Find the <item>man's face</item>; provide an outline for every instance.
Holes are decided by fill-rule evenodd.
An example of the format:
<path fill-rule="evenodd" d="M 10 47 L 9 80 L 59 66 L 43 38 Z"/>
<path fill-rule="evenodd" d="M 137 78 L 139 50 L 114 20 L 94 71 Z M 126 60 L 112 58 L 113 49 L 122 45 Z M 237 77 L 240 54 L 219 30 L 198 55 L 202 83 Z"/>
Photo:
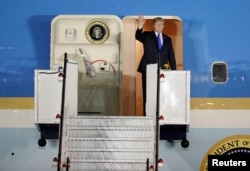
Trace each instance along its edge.
<path fill-rule="evenodd" d="M 161 33 L 163 31 L 164 25 L 164 21 L 159 21 L 155 22 L 153 26 L 154 30 L 155 31 L 159 33 Z"/>

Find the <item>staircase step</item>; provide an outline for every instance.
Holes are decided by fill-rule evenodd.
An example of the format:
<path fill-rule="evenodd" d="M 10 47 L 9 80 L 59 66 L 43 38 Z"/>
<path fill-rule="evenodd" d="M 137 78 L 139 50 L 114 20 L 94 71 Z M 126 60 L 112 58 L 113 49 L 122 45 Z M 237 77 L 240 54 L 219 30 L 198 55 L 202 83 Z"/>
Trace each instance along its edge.
<path fill-rule="evenodd" d="M 70 116 L 68 121 L 68 125 L 71 127 L 91 127 L 95 126 L 100 127 L 115 127 L 119 128 L 126 127 L 136 128 L 143 127 L 150 127 L 154 126 L 154 123 L 151 117 L 136 117 L 114 116 Z"/>
<path fill-rule="evenodd" d="M 148 147 L 153 147 L 154 143 L 154 141 L 152 140 L 134 140 L 132 141 L 128 139 L 126 140 L 118 140 L 106 139 L 108 140 L 102 139 L 98 140 L 98 139 L 93 140 L 75 139 L 69 139 L 68 142 L 68 149 L 91 149 L 121 149 L 130 150 L 128 149 L 138 150 L 142 149 L 144 150 L 150 148 Z"/>
<path fill-rule="evenodd" d="M 138 162 L 132 161 L 127 161 L 123 160 L 121 161 L 110 161 L 106 160 L 108 161 L 82 161 L 76 162 L 78 161 L 71 162 L 70 167 L 70 171 L 145 171 L 146 169 L 146 161 L 136 161 Z"/>
<path fill-rule="evenodd" d="M 115 161 L 117 160 L 121 160 L 119 161 L 126 160 L 141 160 L 145 159 L 145 162 L 147 158 L 153 159 L 152 156 L 152 151 L 116 151 L 112 150 L 102 151 L 88 151 L 78 150 L 76 151 L 70 150 L 67 152 L 69 159 L 70 157 L 71 161 L 78 160 L 93 160 L 91 161 L 100 160 L 104 160 L 102 161 L 111 160 Z"/>
<path fill-rule="evenodd" d="M 133 129 L 129 128 L 125 129 L 111 128 L 102 128 L 98 127 L 98 128 L 93 127 L 89 128 L 82 128 L 84 127 L 78 128 L 74 128 L 70 127 L 69 129 L 68 127 L 68 137 L 71 138 L 107 138 L 134 139 L 132 138 L 140 139 L 144 139 L 148 138 L 149 139 L 153 137 L 154 135 L 153 128 L 137 129 Z"/>
<path fill-rule="evenodd" d="M 65 146 L 66 150 L 65 154 L 70 160 L 70 170 L 73 171 L 115 171 L 146 171 L 146 160 L 149 159 L 150 163 L 153 163 L 154 157 L 155 135 L 154 130 L 155 128 L 153 119 L 149 117 L 145 117 L 101 116 L 70 116 L 67 120 L 67 131 L 65 140 L 66 140 Z"/>

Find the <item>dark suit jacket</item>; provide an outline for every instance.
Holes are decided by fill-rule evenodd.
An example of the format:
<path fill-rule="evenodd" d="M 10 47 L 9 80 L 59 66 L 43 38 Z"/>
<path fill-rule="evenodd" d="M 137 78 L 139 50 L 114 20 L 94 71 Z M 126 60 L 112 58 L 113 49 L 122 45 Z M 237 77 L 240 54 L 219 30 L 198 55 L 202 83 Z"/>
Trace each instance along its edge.
<path fill-rule="evenodd" d="M 152 64 L 157 63 L 157 56 L 160 51 L 160 54 L 160 67 L 163 68 L 164 68 L 164 64 L 165 64 L 169 62 L 171 70 L 176 70 L 176 62 L 174 53 L 172 45 L 172 42 L 170 37 L 164 34 L 162 34 L 163 38 L 163 45 L 161 49 L 159 52 L 157 41 L 157 38 L 154 31 L 146 31 L 142 32 L 142 29 L 137 29 L 136 31 L 135 38 L 142 43 L 143 43 L 144 53 L 142 57 L 139 65 L 137 71 L 142 73 L 145 72 L 146 72 L 146 68 L 147 64 Z"/>

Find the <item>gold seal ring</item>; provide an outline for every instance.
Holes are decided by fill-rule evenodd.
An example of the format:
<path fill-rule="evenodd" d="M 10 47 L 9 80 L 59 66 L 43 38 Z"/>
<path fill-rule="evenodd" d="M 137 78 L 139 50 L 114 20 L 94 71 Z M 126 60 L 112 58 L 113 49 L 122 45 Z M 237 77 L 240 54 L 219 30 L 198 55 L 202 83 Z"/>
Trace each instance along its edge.
<path fill-rule="evenodd" d="M 93 21 L 89 23 L 86 30 L 86 36 L 89 42 L 93 43 L 94 44 L 101 44 L 103 43 L 108 39 L 109 35 L 109 30 L 107 25 L 102 21 Z"/>

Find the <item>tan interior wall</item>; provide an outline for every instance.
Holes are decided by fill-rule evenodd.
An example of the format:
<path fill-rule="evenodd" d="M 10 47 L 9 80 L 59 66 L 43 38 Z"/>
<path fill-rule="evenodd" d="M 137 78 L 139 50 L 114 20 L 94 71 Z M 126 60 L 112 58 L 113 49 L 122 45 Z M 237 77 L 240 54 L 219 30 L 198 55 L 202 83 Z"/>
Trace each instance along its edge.
<path fill-rule="evenodd" d="M 177 20 L 166 20 L 165 24 L 164 33 L 171 37 L 174 50 L 177 64 L 177 70 L 183 70 L 183 40 L 182 25 L 181 21 Z"/>
<path fill-rule="evenodd" d="M 136 74 L 136 110 L 135 112 L 137 116 L 142 116 L 143 114 L 143 103 L 142 94 L 143 96 L 142 89 L 142 82 L 141 75 L 138 71 Z M 136 70 L 140 62 L 143 52 L 143 48 L 142 43 L 141 43 L 138 41 L 136 41 Z"/>
<path fill-rule="evenodd" d="M 123 48 L 122 57 L 123 55 L 122 63 L 123 79 L 122 77 L 123 83 L 123 104 L 122 102 L 123 108 L 123 115 L 128 116 L 133 116 L 135 115 L 136 97 L 135 99 L 136 89 L 136 62 L 135 64 L 136 58 L 136 45 L 135 36 L 136 24 L 136 20 L 128 19 L 127 20 L 123 20 L 124 27 L 123 40 L 122 39 L 123 44 Z"/>

